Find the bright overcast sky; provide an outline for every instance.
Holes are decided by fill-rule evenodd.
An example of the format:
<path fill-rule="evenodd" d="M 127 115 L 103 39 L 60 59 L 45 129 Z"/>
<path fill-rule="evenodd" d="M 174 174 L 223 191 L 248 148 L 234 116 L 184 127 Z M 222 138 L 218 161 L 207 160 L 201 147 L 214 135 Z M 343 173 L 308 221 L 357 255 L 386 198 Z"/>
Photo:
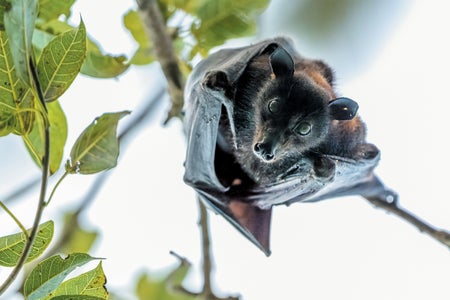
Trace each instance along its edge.
<path fill-rule="evenodd" d="M 268 258 L 245 239 L 220 216 L 211 215 L 211 226 L 216 270 L 214 280 L 216 287 L 223 295 L 241 293 L 244 300 L 293 299 L 399 300 L 447 299 L 450 274 L 450 253 L 448 249 L 399 219 L 374 208 L 360 197 L 347 197 L 318 203 L 276 207 L 272 221 L 272 255 Z M 450 201 L 446 187 L 450 165 L 446 156 L 448 152 L 448 86 L 450 59 L 448 5 L 443 1 L 411 1 L 391 14 L 389 5 L 382 6 L 388 19 L 366 24 L 363 19 L 355 19 L 361 24 L 352 24 L 353 28 L 367 30 L 366 42 L 339 35 L 329 45 L 339 45 L 334 49 L 325 43 L 320 45 L 306 44 L 302 36 L 294 36 L 309 57 L 319 52 L 323 60 L 335 62 L 339 93 L 356 100 L 360 106 L 359 112 L 368 127 L 368 139 L 382 150 L 382 158 L 377 172 L 385 183 L 400 194 L 400 203 L 433 224 L 450 230 Z M 172 121 L 168 127 L 160 127 L 166 108 L 162 105 L 161 112 L 151 124 L 138 135 L 122 154 L 119 164 L 88 213 L 85 225 L 103 232 L 92 254 L 107 259 L 103 264 L 110 289 L 125 294 L 133 289 L 134 277 L 142 270 L 158 271 L 177 264 L 170 250 L 188 258 L 195 266 L 187 282 L 196 289 L 201 283 L 199 275 L 200 245 L 197 223 L 197 208 L 194 192 L 182 182 L 185 145 L 180 122 Z M 60 100 L 69 118 L 70 130 L 68 145 L 72 144 L 81 130 L 104 111 L 133 110 L 146 96 L 161 85 L 156 66 L 131 70 L 117 80 L 95 80 L 81 76 Z M 120 15 L 132 5 L 132 1 L 80 1 L 77 6 L 86 24 L 87 29 L 103 46 L 105 50 L 115 53 L 131 53 L 133 44 L 121 27 Z M 3 195 L 29 177 L 38 174 L 16 137 L 0 139 L 0 190 Z M 44 220 L 75 205 L 94 177 L 81 175 L 67 178 L 58 191 Z M 23 220 L 31 220 L 27 213 L 34 211 L 34 197 L 11 207 Z M 273 5 L 265 18 L 276 21 L 277 10 L 290 1 L 282 1 L 280 5 Z M 280 28 L 270 30 L 266 24 L 264 36 L 290 33 Z M 364 42 L 372 47 L 365 56 L 358 52 Z M 1 212 L 0 221 L 13 231 L 13 225 Z M 1 269 L 0 280 L 8 273 Z"/>

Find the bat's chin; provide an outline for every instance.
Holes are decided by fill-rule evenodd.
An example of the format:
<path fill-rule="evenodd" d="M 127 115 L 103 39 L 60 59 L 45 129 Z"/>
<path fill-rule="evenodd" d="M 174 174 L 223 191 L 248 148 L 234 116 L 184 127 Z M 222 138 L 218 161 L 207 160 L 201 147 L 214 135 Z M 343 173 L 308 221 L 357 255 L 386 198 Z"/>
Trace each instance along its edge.
<path fill-rule="evenodd" d="M 268 154 L 254 153 L 254 154 L 259 161 L 266 164 L 272 164 L 279 160 L 278 156 L 276 156 L 272 154 Z"/>

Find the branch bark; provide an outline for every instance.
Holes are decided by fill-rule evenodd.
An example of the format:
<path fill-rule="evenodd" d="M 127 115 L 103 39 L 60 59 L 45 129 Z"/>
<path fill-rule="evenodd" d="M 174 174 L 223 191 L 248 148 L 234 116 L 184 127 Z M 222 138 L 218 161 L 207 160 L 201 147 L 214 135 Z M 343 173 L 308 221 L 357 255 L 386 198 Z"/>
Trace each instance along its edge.
<path fill-rule="evenodd" d="M 174 116 L 181 117 L 181 112 L 183 104 L 183 96 L 185 81 L 180 70 L 178 59 L 175 53 L 172 42 L 162 15 L 156 0 L 136 0 L 139 8 L 139 13 L 144 23 L 146 32 L 149 38 L 153 42 L 156 57 L 159 62 L 168 83 L 168 89 L 172 103 L 172 107 L 165 122 Z M 211 280 L 212 260 L 210 251 L 210 239 L 206 207 L 199 200 L 200 210 L 200 224 L 202 236 L 203 265 L 204 281 L 203 291 L 197 295 L 206 300 L 222 300 L 226 299 L 233 300 L 239 299 L 234 297 L 226 298 L 220 298 L 215 295 L 211 286 Z M 187 293 L 192 295 L 192 293 L 185 291 Z"/>
<path fill-rule="evenodd" d="M 156 0 L 137 0 L 140 16 L 143 21 L 145 30 L 154 47 L 155 54 L 160 64 L 168 83 L 168 90 L 172 103 L 172 107 L 169 112 L 166 120 L 166 124 L 172 117 L 181 117 L 181 114 L 183 103 L 184 79 L 181 71 L 179 67 L 178 59 L 173 48 L 172 41 L 169 34 L 163 17 Z"/>
<path fill-rule="evenodd" d="M 199 209 L 200 214 L 199 225 L 201 230 L 201 234 L 203 257 L 202 262 L 203 266 L 203 281 L 204 279 L 203 290 L 200 295 L 206 300 L 239 300 L 239 297 L 230 296 L 225 298 L 221 298 L 215 295 L 213 291 L 211 282 L 212 272 L 213 266 L 212 268 L 211 246 L 209 226 L 208 215 L 207 209 L 201 200 L 202 199 L 198 199 Z"/>
<path fill-rule="evenodd" d="M 389 213 L 393 213 L 400 218 L 416 227 L 419 231 L 426 234 L 450 248 L 450 234 L 449 232 L 435 227 L 426 222 L 405 209 L 399 206 L 397 201 L 389 202 L 383 199 L 372 197 L 373 198 L 365 198 L 369 203 L 373 204 L 376 208 L 380 208 L 384 210 Z"/>

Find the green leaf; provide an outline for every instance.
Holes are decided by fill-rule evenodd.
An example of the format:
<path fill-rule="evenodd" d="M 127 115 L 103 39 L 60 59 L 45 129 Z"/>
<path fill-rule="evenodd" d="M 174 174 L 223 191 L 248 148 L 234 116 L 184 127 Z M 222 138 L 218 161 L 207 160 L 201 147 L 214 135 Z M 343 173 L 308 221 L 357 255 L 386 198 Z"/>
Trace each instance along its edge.
<path fill-rule="evenodd" d="M 151 46 L 151 42 L 148 38 L 144 28 L 144 26 L 138 12 L 134 10 L 130 10 L 124 15 L 123 20 L 124 25 L 126 29 L 128 29 L 140 47 L 149 47 Z"/>
<path fill-rule="evenodd" d="M 194 50 L 205 56 L 212 47 L 223 44 L 226 40 L 250 35 L 254 34 L 256 26 L 256 18 L 267 6 L 270 0 L 244 0 L 240 1 L 226 0 L 220 1 L 200 1 L 194 5 L 193 14 L 199 19 L 200 23 L 192 26 L 192 32 L 198 43 Z"/>
<path fill-rule="evenodd" d="M 35 113 L 34 110 L 34 101 L 29 89 L 18 77 L 15 68 L 11 50 L 10 47 L 10 40 L 5 32 L 0 32 L 0 136 L 2 136 L 13 132 L 20 135 L 24 134 L 30 131 L 32 127 Z"/>
<path fill-rule="evenodd" d="M 23 232 L 12 234 L 13 235 L 5 236 L 0 238 L 0 266 L 12 267 L 16 265 L 24 249 L 27 238 Z M 37 234 L 31 250 L 27 259 L 26 262 L 29 262 L 41 255 L 50 243 L 52 239 L 54 231 L 54 226 L 53 221 L 47 221 L 39 226 Z M 28 234 L 29 232 L 32 230 L 28 230 Z"/>
<path fill-rule="evenodd" d="M 37 11 L 37 0 L 11 0 L 11 8 L 5 12 L 4 19 L 6 32 L 10 38 L 10 43 L 14 63 L 18 77 L 31 87 L 31 79 L 29 67 L 29 62 L 31 58 L 32 41 L 32 37 L 36 19 Z"/>
<path fill-rule="evenodd" d="M 67 296 L 63 299 L 72 299 L 72 296 L 77 295 L 89 296 L 93 297 L 97 297 L 97 299 L 108 299 L 108 293 L 105 287 L 106 282 L 106 278 L 102 268 L 102 263 L 100 262 L 96 268 L 64 282 L 55 290 L 41 300 L 53 299 L 58 296 Z"/>
<path fill-rule="evenodd" d="M 131 64 L 139 65 L 143 65 L 151 63 L 155 60 L 153 53 L 153 47 L 151 42 L 148 38 L 146 33 L 141 19 L 137 11 L 131 10 L 124 15 L 123 23 L 126 28 L 127 28 L 138 44 L 138 48 L 130 61 Z"/>
<path fill-rule="evenodd" d="M 64 278 L 76 268 L 96 259 L 84 253 L 75 253 L 68 256 L 64 259 L 58 255 L 53 256 L 39 263 L 29 274 L 24 283 L 23 292 L 27 299 L 30 300 L 41 299 L 53 291 L 63 282 Z"/>
<path fill-rule="evenodd" d="M 127 111 L 113 113 L 106 113 L 94 120 L 82 133 L 78 138 L 72 148 L 70 155 L 70 160 L 66 165 L 66 170 L 70 173 L 92 174 L 115 167 L 117 163 L 117 159 L 119 154 L 119 142 L 116 136 L 117 126 L 118 122 L 121 118 L 130 113 Z"/>
<path fill-rule="evenodd" d="M 155 299 L 164 300 L 193 300 L 197 298 L 180 292 L 176 292 L 177 288 L 180 287 L 188 272 L 191 266 L 189 262 L 185 259 L 177 256 L 180 260 L 180 264 L 165 276 L 156 276 L 144 273 L 139 277 L 136 288 L 136 294 L 139 300 Z"/>
<path fill-rule="evenodd" d="M 58 101 L 54 101 L 47 104 L 50 137 L 50 175 L 54 174 L 59 169 L 63 156 L 64 147 L 67 139 L 68 131 L 68 127 L 65 114 Z M 40 118 L 36 118 L 32 131 L 27 135 L 23 137 L 26 146 L 32 158 L 39 167 L 42 167 L 42 160 L 45 153 L 44 143 L 45 135 L 45 122 Z"/>
<path fill-rule="evenodd" d="M 86 54 L 86 30 L 82 20 L 78 29 L 71 30 L 58 35 L 44 48 L 37 65 L 37 71 L 40 84 L 46 101 L 53 101 L 60 97 L 67 89 L 79 73 Z"/>
<path fill-rule="evenodd" d="M 65 214 L 64 219 L 64 224 L 61 236 L 64 236 L 65 242 L 59 250 L 64 253 L 83 252 L 88 252 L 91 248 L 97 239 L 99 233 L 96 231 L 87 230 L 84 226 L 81 225 L 79 219 L 79 215 L 71 212 Z"/>
<path fill-rule="evenodd" d="M 93 40 L 88 38 L 87 41 L 87 50 L 86 57 L 82 66 L 80 72 L 85 75 L 98 78 L 112 78 L 116 77 L 124 72 L 128 69 L 129 65 L 126 61 L 126 57 L 122 55 L 115 56 L 103 53 L 98 45 Z M 53 20 L 39 26 L 39 29 L 49 34 L 54 35 L 73 29 L 69 24 L 58 20 Z M 35 46 L 42 47 L 43 40 L 36 40 L 37 44 Z"/>
<path fill-rule="evenodd" d="M 18 94 L 17 96 L 15 86 L 21 84 L 17 77 L 14 68 L 14 64 L 9 45 L 9 40 L 5 32 L 0 32 L 0 86 L 1 84 L 0 93 L 0 136 L 3 136 L 13 132 L 16 122 L 16 105 L 15 100 L 18 99 Z"/>
<path fill-rule="evenodd" d="M 38 61 L 39 59 L 41 54 L 43 50 L 50 42 L 54 37 L 55 39 L 55 35 L 49 33 L 43 30 L 36 28 L 34 32 L 32 40 L 34 52 L 37 59 Z"/>
<path fill-rule="evenodd" d="M 69 18 L 71 8 L 75 1 L 76 0 L 60 0 L 56 1 L 50 0 L 39 0 L 39 17 L 40 19 L 49 20 L 57 19 L 59 16 L 64 15 Z"/>
<path fill-rule="evenodd" d="M 205 1 L 201 0 L 160 0 L 158 1 L 160 6 L 166 6 L 169 11 L 173 11 L 175 9 L 180 9 L 190 14 L 195 14 L 196 10 L 198 10 L 198 7 Z"/>
<path fill-rule="evenodd" d="M 0 0 L 0 31 L 4 31 L 5 30 L 4 21 L 4 15 L 6 11 L 10 9 L 11 5 L 10 1 L 6 0 Z"/>
<path fill-rule="evenodd" d="M 88 43 L 86 60 L 82 66 L 81 71 L 82 74 L 97 78 L 110 78 L 117 77 L 128 69 L 129 65 L 126 61 L 126 57 L 122 55 L 114 56 L 102 53 L 101 49 L 93 42 L 91 41 Z"/>
<path fill-rule="evenodd" d="M 95 296 L 81 295 L 71 295 L 69 296 L 63 295 L 61 296 L 57 296 L 50 299 L 53 300 L 102 300 L 106 298 L 97 297 Z"/>

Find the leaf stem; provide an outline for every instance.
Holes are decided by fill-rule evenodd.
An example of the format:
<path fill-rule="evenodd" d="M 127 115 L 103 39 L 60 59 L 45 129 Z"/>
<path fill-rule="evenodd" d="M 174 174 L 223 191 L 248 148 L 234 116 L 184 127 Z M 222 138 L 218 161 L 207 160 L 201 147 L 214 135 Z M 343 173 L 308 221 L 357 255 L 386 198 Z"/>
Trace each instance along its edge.
<path fill-rule="evenodd" d="M 29 236 L 28 233 L 26 229 L 23 225 L 18 219 L 7 207 L 1 200 L 0 203 L 0 207 L 4 209 L 3 210 L 7 211 L 6 212 L 15 222 L 25 235 L 28 240 Z"/>
<path fill-rule="evenodd" d="M 52 190 L 52 191 L 46 203 L 45 204 L 46 206 L 49 205 L 50 201 L 51 201 L 56 190 L 60 184 L 65 178 L 69 173 L 66 170 L 65 172 L 57 182 Z"/>
<path fill-rule="evenodd" d="M 23 251 L 16 265 L 0 287 L 0 296 L 9 287 L 16 278 L 24 265 L 28 257 L 35 239 L 46 202 L 45 202 L 48 179 L 50 159 L 50 136 L 48 123 L 44 120 L 46 125 L 44 131 L 44 155 L 42 161 L 42 168 L 41 185 L 39 198 L 33 224 L 28 238 Z M 40 103 L 44 111 L 47 112 L 44 96 L 39 82 L 33 60 L 30 57 L 29 66 L 39 100 Z"/>

